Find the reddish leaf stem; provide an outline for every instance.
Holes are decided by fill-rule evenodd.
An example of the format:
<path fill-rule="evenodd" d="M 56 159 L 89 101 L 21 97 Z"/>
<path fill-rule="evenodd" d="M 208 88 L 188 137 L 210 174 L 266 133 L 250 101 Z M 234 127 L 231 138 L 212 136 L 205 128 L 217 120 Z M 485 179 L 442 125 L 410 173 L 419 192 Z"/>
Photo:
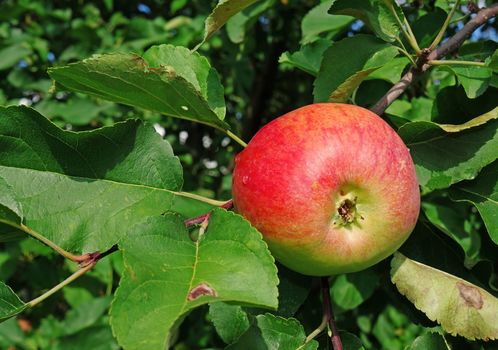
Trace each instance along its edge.
<path fill-rule="evenodd" d="M 448 40 L 437 48 L 429 53 L 422 51 L 416 66 L 411 68 L 370 110 L 378 115 L 382 115 L 392 102 L 398 98 L 407 88 L 412 82 L 416 76 L 428 70 L 431 66 L 426 62 L 436 60 L 458 49 L 469 36 L 479 27 L 490 19 L 498 14 L 498 4 L 494 4 L 489 7 L 480 9 L 475 17 L 466 23 L 464 27 Z"/>
<path fill-rule="evenodd" d="M 330 298 L 330 288 L 329 284 L 328 277 L 321 277 L 321 287 L 323 308 L 323 312 L 327 320 L 330 330 L 332 331 L 331 342 L 334 350 L 343 350 L 341 339 L 335 324 L 334 316 Z"/>
<path fill-rule="evenodd" d="M 212 212 L 208 212 L 208 213 L 192 218 L 188 219 L 184 221 L 185 226 L 188 227 L 199 224 L 201 224 L 207 220 L 208 220 Z M 218 207 L 228 210 L 232 208 L 233 206 L 233 200 L 231 199 Z"/>

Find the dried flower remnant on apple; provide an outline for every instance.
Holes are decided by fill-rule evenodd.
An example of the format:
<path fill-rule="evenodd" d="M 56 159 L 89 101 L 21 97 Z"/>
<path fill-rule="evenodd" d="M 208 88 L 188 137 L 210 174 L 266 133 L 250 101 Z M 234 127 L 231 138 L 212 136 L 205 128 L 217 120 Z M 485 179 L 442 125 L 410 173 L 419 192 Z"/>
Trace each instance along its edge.
<path fill-rule="evenodd" d="M 237 155 L 233 178 L 233 196 L 235 209 L 252 223 L 263 235 L 276 259 L 288 267 L 303 274 L 319 276 L 358 271 L 368 267 L 387 257 L 400 247 L 412 231 L 418 218 L 420 203 L 420 195 L 414 165 L 407 148 L 393 129 L 377 115 L 361 107 L 343 104 L 323 103 L 309 105 L 290 112 L 264 126 L 241 153 Z"/>

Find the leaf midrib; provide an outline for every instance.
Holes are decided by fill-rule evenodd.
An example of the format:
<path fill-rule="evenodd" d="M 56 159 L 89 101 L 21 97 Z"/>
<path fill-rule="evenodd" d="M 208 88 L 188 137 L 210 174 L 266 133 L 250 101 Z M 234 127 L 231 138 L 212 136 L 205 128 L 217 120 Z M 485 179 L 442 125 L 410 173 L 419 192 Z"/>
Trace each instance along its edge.
<path fill-rule="evenodd" d="M 72 179 L 84 180 L 89 182 L 94 181 L 102 181 L 104 182 L 122 186 L 127 186 L 141 188 L 151 190 L 168 192 L 180 196 L 185 196 L 180 192 L 163 188 L 155 187 L 149 185 L 137 184 L 121 182 L 114 180 L 100 178 L 96 178 L 77 176 L 64 174 L 52 171 L 44 170 L 40 170 L 27 168 L 13 167 L 0 165 L 0 170 L 3 168 L 15 169 L 19 169 L 23 171 L 39 173 L 48 173 L 57 176 L 66 177 Z"/>

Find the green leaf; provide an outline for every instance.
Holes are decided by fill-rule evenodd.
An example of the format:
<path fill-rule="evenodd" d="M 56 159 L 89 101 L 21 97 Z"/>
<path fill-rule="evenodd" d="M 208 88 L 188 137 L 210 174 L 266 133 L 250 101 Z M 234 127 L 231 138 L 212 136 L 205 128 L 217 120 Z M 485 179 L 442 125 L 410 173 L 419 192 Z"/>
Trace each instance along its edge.
<path fill-rule="evenodd" d="M 405 295 L 418 309 L 424 312 L 431 320 L 439 323 L 445 331 L 453 335 L 459 335 L 471 340 L 478 339 L 490 340 L 498 338 L 498 300 L 486 291 L 462 279 L 431 267 L 412 260 L 399 253 L 395 253 L 391 265 L 391 279 L 401 294 Z"/>
<path fill-rule="evenodd" d="M 105 251 L 117 242 L 131 226 L 147 217 L 158 215 L 173 208 L 182 185 L 182 170 L 179 160 L 174 155 L 170 145 L 157 134 L 152 126 L 133 120 L 92 131 L 75 133 L 61 130 L 35 111 L 24 107 L 0 108 L 0 176 L 11 187 L 23 209 L 24 224 L 65 249 L 74 252 Z M 198 202 L 185 197 L 184 201 Z"/>
<path fill-rule="evenodd" d="M 498 89 L 489 87 L 484 94 L 474 99 L 469 99 L 464 91 L 463 87 L 454 85 L 442 88 L 437 94 L 434 101 L 431 113 L 431 120 L 438 123 L 444 123 L 459 124 L 464 123 L 472 119 L 488 112 L 496 107 L 496 97 L 498 93 Z"/>
<path fill-rule="evenodd" d="M 456 76 L 459 82 L 463 87 L 466 93 L 467 97 L 472 99 L 481 96 L 485 92 L 489 85 L 493 72 L 491 68 L 485 67 L 448 65 L 443 67 L 446 69 L 453 72 Z"/>
<path fill-rule="evenodd" d="M 85 60 L 60 67 L 50 68 L 48 74 L 64 89 L 83 93 L 111 101 L 142 108 L 179 118 L 194 121 L 225 130 L 229 128 L 223 120 L 225 107 L 222 101 L 222 88 L 216 73 L 209 65 L 205 58 L 184 48 L 179 48 L 169 45 L 151 48 L 147 55 L 151 62 L 137 55 L 119 53 L 104 55 L 97 55 Z M 172 61 L 167 57 L 177 57 L 182 59 Z M 165 59 L 165 63 L 161 63 L 161 59 Z"/>
<path fill-rule="evenodd" d="M 257 2 L 239 12 L 229 19 L 226 25 L 226 29 L 229 39 L 234 43 L 238 44 L 244 41 L 246 34 L 250 27 L 254 25 L 260 15 L 262 14 L 272 6 L 273 6 L 276 0 L 266 0 L 261 2 Z"/>
<path fill-rule="evenodd" d="M 96 325 L 85 329 L 73 335 L 61 337 L 58 342 L 59 347 L 56 350 L 79 350 L 83 349 L 102 350 L 119 350 L 120 348 L 113 337 L 110 327 L 105 324 L 103 325 Z"/>
<path fill-rule="evenodd" d="M 209 309 L 209 316 L 215 327 L 217 333 L 224 342 L 228 344 L 234 343 L 250 326 L 250 322 L 247 314 L 240 305 L 236 305 L 220 302 L 211 303 Z"/>
<path fill-rule="evenodd" d="M 482 168 L 497 159 L 498 139 L 497 129 L 498 125 L 498 107 L 489 112 L 460 125 L 440 124 L 424 121 L 406 123 L 399 128 L 398 132 L 410 150 L 416 169 L 419 182 L 426 192 L 436 189 L 446 188 L 453 184 L 466 179 L 473 179 Z"/>
<path fill-rule="evenodd" d="M 305 301 L 310 292 L 312 282 L 311 277 L 300 274 L 289 269 L 279 264 L 278 266 L 280 282 L 278 288 L 278 309 L 276 313 L 278 316 L 287 317 L 292 317 L 298 310 Z"/>
<path fill-rule="evenodd" d="M 87 125 L 92 121 L 96 119 L 100 114 L 113 109 L 115 105 L 109 102 L 96 102 L 89 98 L 83 98 L 75 96 L 64 103 L 52 100 L 44 100 L 35 106 L 35 109 L 43 115 L 48 115 L 52 118 L 59 117 L 69 124 L 77 126 L 80 125 Z"/>
<path fill-rule="evenodd" d="M 353 22 L 353 18 L 349 16 L 336 15 L 332 15 L 327 12 L 334 0 L 326 0 L 309 11 L 303 18 L 301 24 L 302 37 L 301 44 L 308 44 L 320 39 L 323 34 L 328 38 L 332 37 L 347 29 L 348 26 Z"/>
<path fill-rule="evenodd" d="M 204 37 L 201 43 L 197 47 L 201 46 L 208 39 L 219 29 L 233 16 L 247 7 L 255 3 L 260 0 L 220 0 L 209 16 L 207 18 L 205 22 L 205 30 Z"/>
<path fill-rule="evenodd" d="M 279 63 L 288 65 L 302 70 L 316 77 L 318 74 L 324 53 L 331 45 L 330 40 L 322 39 L 316 40 L 318 41 L 301 46 L 300 50 L 292 53 L 287 51 L 282 54 L 279 59 Z"/>
<path fill-rule="evenodd" d="M 305 343 L 306 336 L 303 327 L 298 320 L 291 318 L 287 319 L 267 313 L 256 316 L 256 321 L 248 331 L 241 336 L 237 342 L 226 348 L 228 350 L 246 350 L 244 349 L 259 350 L 279 349 L 283 350 L 290 349 L 311 350 L 318 349 L 318 343 L 314 340 L 306 344 Z"/>
<path fill-rule="evenodd" d="M 393 0 L 336 0 L 330 8 L 329 13 L 334 14 L 352 16 L 363 21 L 367 26 L 371 28 L 378 37 L 385 41 L 392 42 L 399 35 L 400 28 L 392 11 L 391 7 L 393 7 L 401 21 L 403 21 L 404 16 L 401 10 Z"/>
<path fill-rule="evenodd" d="M 353 92 L 356 90 L 363 80 L 365 80 L 368 75 L 378 69 L 380 67 L 374 67 L 362 70 L 355 73 L 349 77 L 342 83 L 337 87 L 335 89 L 330 95 L 328 101 L 338 103 L 346 103 Z"/>
<path fill-rule="evenodd" d="M 445 20 L 447 16 L 447 13 L 439 7 L 435 7 L 433 11 L 427 13 L 416 20 L 411 24 L 411 28 L 418 43 L 421 48 L 429 47 L 437 35 Z"/>
<path fill-rule="evenodd" d="M 79 304 L 76 308 L 69 310 L 63 323 L 64 336 L 75 334 L 86 328 L 87 328 L 95 324 L 101 317 L 108 308 L 112 299 L 108 297 L 93 298 L 86 302 Z"/>
<path fill-rule="evenodd" d="M 365 349 L 360 339 L 356 336 L 355 335 L 345 331 L 339 331 L 339 333 L 343 347 L 344 350 L 365 350 Z"/>
<path fill-rule="evenodd" d="M 498 49 L 496 49 L 487 62 L 487 66 L 491 69 L 495 71 L 498 70 Z"/>
<path fill-rule="evenodd" d="M 448 350 L 448 346 L 446 344 L 445 340 L 442 335 L 435 333 L 427 333 L 416 338 L 415 340 L 407 350 L 425 350 L 429 349 L 434 350 Z"/>
<path fill-rule="evenodd" d="M 27 308 L 28 305 L 21 301 L 17 295 L 12 291 L 12 289 L 0 281 L 0 323 L 20 313 Z"/>
<path fill-rule="evenodd" d="M 457 185 L 450 188 L 450 198 L 456 201 L 466 201 L 475 205 L 481 216 L 492 240 L 498 245 L 498 162 L 495 162 L 483 169 L 474 181 L 468 181 L 462 182 Z"/>
<path fill-rule="evenodd" d="M 206 232 L 195 242 L 191 240 L 182 220 L 178 216 L 168 213 L 161 217 L 149 218 L 145 223 L 132 227 L 126 238 L 120 244 L 123 253 L 126 269 L 111 308 L 111 324 L 119 342 L 125 349 L 164 349 L 169 342 L 170 330 L 193 308 L 213 301 L 229 301 L 256 306 L 273 308 L 277 307 L 277 287 L 278 280 L 273 259 L 259 233 L 238 215 L 216 208 L 211 216 Z"/>
<path fill-rule="evenodd" d="M 356 273 L 344 274 L 339 275 L 333 282 L 330 289 L 331 299 L 336 306 L 335 308 L 342 311 L 348 310 L 352 310 L 356 308 L 369 298 L 370 298 L 379 285 L 379 277 L 377 273 L 371 269 L 367 269 Z"/>
<path fill-rule="evenodd" d="M 335 43 L 325 51 L 318 75 L 314 83 L 314 98 L 315 102 L 323 102 L 327 101 L 344 102 L 361 82 L 373 71 L 394 58 L 398 53 L 396 48 L 370 35 L 359 34 L 353 37 L 346 38 L 340 41 Z"/>
<path fill-rule="evenodd" d="M 190 83 L 200 93 L 211 109 L 218 117 L 221 121 L 225 116 L 226 112 L 223 87 L 218 74 L 215 69 L 211 67 L 207 59 L 197 53 L 193 53 L 188 49 L 184 47 L 169 45 L 160 45 L 152 47 L 144 53 L 143 58 L 149 65 L 152 69 L 158 69 L 162 67 L 172 67 L 176 75 L 180 76 Z"/>
<path fill-rule="evenodd" d="M 389 61 L 382 66 L 377 69 L 369 74 L 367 80 L 376 79 L 381 79 L 389 82 L 393 84 L 399 81 L 403 72 L 405 68 L 411 61 L 406 57 L 398 57 Z"/>
<path fill-rule="evenodd" d="M 465 228 L 465 213 L 460 212 L 456 206 L 424 202 L 422 204 L 422 208 L 429 221 L 459 244 L 465 254 L 465 258 L 464 265 L 470 269 L 480 260 L 479 254 L 481 246 L 481 238 L 474 228 Z"/>
<path fill-rule="evenodd" d="M 20 225 L 22 221 L 23 215 L 21 206 L 17 199 L 16 193 L 15 193 L 10 185 L 0 175 L 0 222 L 12 222 L 16 224 L 16 225 Z"/>
<path fill-rule="evenodd" d="M 27 57 L 33 51 L 28 47 L 27 47 L 26 43 L 19 43 L 4 48 L 0 50 L 0 56 L 2 59 L 0 62 L 0 70 L 8 69 L 15 65 L 22 59 Z"/>
<path fill-rule="evenodd" d="M 491 40 L 481 40 L 477 41 L 467 41 L 459 48 L 458 53 L 458 57 L 465 57 L 465 59 L 476 60 L 484 61 L 488 57 L 493 55 L 498 48 L 498 42 Z"/>

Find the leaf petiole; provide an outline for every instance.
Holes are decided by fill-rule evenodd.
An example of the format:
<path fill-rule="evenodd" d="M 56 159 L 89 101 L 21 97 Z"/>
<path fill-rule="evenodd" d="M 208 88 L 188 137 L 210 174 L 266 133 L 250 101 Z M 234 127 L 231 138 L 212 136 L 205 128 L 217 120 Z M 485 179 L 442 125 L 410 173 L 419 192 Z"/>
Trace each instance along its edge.
<path fill-rule="evenodd" d="M 236 135 L 229 130 L 225 130 L 225 133 L 231 138 L 243 147 L 247 147 L 247 143 L 246 143 Z"/>
<path fill-rule="evenodd" d="M 441 65 L 439 66 L 446 65 L 460 65 L 477 66 L 484 67 L 487 65 L 483 62 L 471 61 L 450 60 L 449 60 L 432 60 L 428 61 L 428 64 L 433 65 Z"/>
<path fill-rule="evenodd" d="M 66 279 L 43 294 L 27 303 L 26 305 L 31 308 L 43 301 L 61 289 L 75 280 L 83 275 L 90 270 L 96 265 L 97 261 L 93 261 L 85 266 L 81 268 Z"/>
<path fill-rule="evenodd" d="M 50 240 L 39 233 L 21 223 L 22 224 L 17 224 L 13 222 L 0 219 L 0 221 L 6 224 L 16 228 L 26 233 L 32 237 L 43 243 L 57 252 L 64 257 L 78 263 L 83 262 L 89 259 L 90 255 L 91 254 L 75 255 L 65 250 Z"/>
<path fill-rule="evenodd" d="M 221 201 L 205 197 L 200 195 L 187 192 L 183 192 L 181 191 L 179 192 L 172 192 L 176 195 L 196 200 L 215 206 L 220 206 L 224 205 L 227 201 Z"/>
<path fill-rule="evenodd" d="M 436 37 L 429 47 L 430 51 L 434 50 L 441 41 L 442 40 L 447 28 L 450 23 L 455 11 L 458 6 L 461 0 L 457 0 L 452 8 L 449 13 L 446 19 Z"/>
<path fill-rule="evenodd" d="M 390 9 L 399 25 L 405 37 L 410 44 L 410 45 L 416 53 L 418 56 L 421 52 L 421 50 L 409 24 L 405 16 L 404 21 L 404 23 L 401 21 L 396 11 L 396 10 L 392 4 L 389 5 Z"/>

